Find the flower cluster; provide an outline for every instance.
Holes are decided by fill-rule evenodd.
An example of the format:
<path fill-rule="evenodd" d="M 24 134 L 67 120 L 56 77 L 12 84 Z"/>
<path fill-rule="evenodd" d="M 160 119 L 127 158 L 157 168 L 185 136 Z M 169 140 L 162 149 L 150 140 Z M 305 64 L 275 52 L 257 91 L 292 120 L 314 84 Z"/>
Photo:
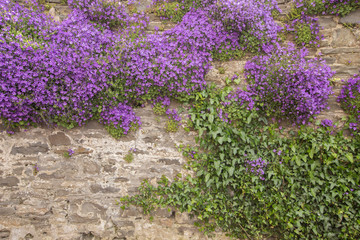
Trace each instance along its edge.
<path fill-rule="evenodd" d="M 348 79 L 342 89 L 337 101 L 340 102 L 341 106 L 345 111 L 351 115 L 351 120 L 354 123 L 350 123 L 350 129 L 354 130 L 355 131 L 360 123 L 360 75 L 356 75 L 352 78 Z"/>
<path fill-rule="evenodd" d="M 320 126 L 327 127 L 336 127 L 336 125 L 332 122 L 334 121 L 327 119 L 323 119 L 325 120 L 322 120 L 320 124 L 322 125 Z"/>
<path fill-rule="evenodd" d="M 133 25 L 133 23 L 137 22 L 141 29 L 145 29 L 148 23 L 148 18 L 146 18 L 144 14 L 137 14 L 129 15 L 126 9 L 126 5 L 125 5 L 118 1 L 114 0 L 68 0 L 68 4 L 72 9 L 79 10 L 89 19 L 94 22 L 99 23 L 111 28 L 115 27 L 123 29 Z"/>
<path fill-rule="evenodd" d="M 167 126 L 165 127 L 166 131 L 171 132 L 176 132 L 181 124 L 181 118 L 178 114 L 176 109 L 171 110 L 169 109 L 166 110 L 166 114 L 168 117 Z"/>
<path fill-rule="evenodd" d="M 106 125 L 105 127 L 114 138 L 119 138 L 124 135 L 125 135 L 131 130 L 136 130 L 141 124 L 140 118 L 136 116 L 132 108 L 124 103 L 120 103 L 115 107 L 111 106 L 103 106 L 103 110 L 100 115 L 100 122 Z"/>
<path fill-rule="evenodd" d="M 330 85 L 330 80 L 334 73 L 324 61 L 318 58 L 308 60 L 304 58 L 307 54 L 307 49 L 297 50 L 290 44 L 287 48 L 278 46 L 278 48 L 268 55 L 255 57 L 245 65 L 245 75 L 249 84 L 249 91 L 255 94 L 260 105 L 269 115 L 273 115 L 277 117 L 291 119 L 293 122 L 305 124 L 310 118 L 319 113 L 327 106 L 327 100 L 332 92 L 332 88 Z"/>
<path fill-rule="evenodd" d="M 296 33 L 295 34 L 295 41 L 297 45 L 302 46 L 313 46 L 320 47 L 320 41 L 323 36 L 320 36 L 319 31 L 320 33 L 320 28 L 318 23 L 317 21 L 318 19 L 314 17 L 303 15 L 301 17 L 296 19 L 292 20 L 290 24 L 286 25 L 286 27 L 287 31 Z"/>
<path fill-rule="evenodd" d="M 246 171 L 257 176 L 261 176 L 259 177 L 261 180 L 265 180 L 266 179 L 262 176 L 265 174 L 265 169 L 268 163 L 264 160 L 261 158 L 257 158 L 259 159 L 251 160 L 247 160 L 245 163 Z"/>

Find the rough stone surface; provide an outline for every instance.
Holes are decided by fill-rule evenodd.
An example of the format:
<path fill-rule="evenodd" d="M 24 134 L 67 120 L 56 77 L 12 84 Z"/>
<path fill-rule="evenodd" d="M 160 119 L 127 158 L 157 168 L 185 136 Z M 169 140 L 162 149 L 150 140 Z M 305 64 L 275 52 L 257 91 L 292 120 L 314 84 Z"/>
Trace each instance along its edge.
<path fill-rule="evenodd" d="M 54 146 L 70 145 L 71 143 L 70 139 L 62 132 L 58 132 L 58 133 L 49 136 L 49 140 L 51 145 Z"/>
<path fill-rule="evenodd" d="M 122 196 L 136 194 L 141 183 L 145 178 L 154 184 L 163 174 L 172 180 L 179 172 L 186 176 L 187 171 L 182 168 L 185 160 L 175 146 L 179 144 L 189 144 L 195 146 L 195 132 L 185 132 L 182 127 L 175 133 L 167 133 L 164 129 L 166 118 L 155 116 L 149 106 L 135 110 L 136 114 L 141 117 L 142 129 L 118 140 L 111 138 L 102 125 L 95 121 L 91 121 L 86 125 L 72 130 L 39 128 L 20 131 L 9 137 L 4 131 L 0 135 L 0 239 L 41 239 L 45 240 L 56 239 L 66 240 L 71 239 L 112 239 L 160 239 L 185 239 L 208 239 L 193 226 L 194 220 L 185 213 L 174 212 L 174 209 L 159 209 L 154 212 L 154 220 L 150 221 L 148 216 L 143 215 L 140 209 L 132 206 L 122 210 L 117 203 Z M 337 71 L 334 89 L 335 95 L 329 98 L 329 109 L 322 112 L 317 119 L 331 119 L 338 122 L 345 115 L 336 100 L 341 88 L 341 78 L 348 78 L 360 70 L 360 31 L 346 28 L 339 23 L 339 18 L 331 16 L 319 16 L 319 22 L 325 39 L 321 43 L 320 49 L 312 50 L 309 57 L 313 57 L 321 53 L 332 69 Z M 212 62 L 213 67 L 206 77 L 207 82 L 213 82 L 220 86 L 225 86 L 226 78 L 231 78 L 236 72 L 242 81 L 238 87 L 245 87 L 246 83 L 242 73 L 248 56 L 240 61 Z M 54 4 L 50 14 L 57 20 L 64 20 L 71 10 L 65 6 Z M 128 163 L 123 160 L 131 147 L 137 149 L 133 162 Z M 279 0 L 280 8 L 287 13 L 290 7 L 291 0 Z M 159 24 L 159 17 L 150 14 L 151 28 Z M 76 152 L 71 158 L 66 158 L 62 155 L 70 148 Z M 216 232 L 214 239 L 227 239 L 222 232 Z M 138 8 L 145 8 L 149 0 L 141 0 Z M 222 68 L 225 73 L 219 73 Z M 171 108 L 178 107 L 171 104 Z M 47 0 L 54 2 L 59 0 Z"/>
<path fill-rule="evenodd" d="M 335 47 L 352 47 L 356 46 L 356 38 L 350 29 L 344 28 L 338 28 L 340 29 L 336 29 L 333 33 L 333 39 L 332 46 Z"/>
<path fill-rule="evenodd" d="M 360 9 L 358 9 L 354 11 L 348 14 L 348 15 L 341 18 L 340 18 L 339 22 L 341 23 L 352 24 L 360 24 Z"/>

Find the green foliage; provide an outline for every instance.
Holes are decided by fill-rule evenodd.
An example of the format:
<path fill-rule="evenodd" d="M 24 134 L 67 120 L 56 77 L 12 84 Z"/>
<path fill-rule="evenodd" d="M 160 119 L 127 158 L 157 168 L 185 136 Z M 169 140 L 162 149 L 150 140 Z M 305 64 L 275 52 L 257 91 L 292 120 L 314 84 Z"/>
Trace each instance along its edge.
<path fill-rule="evenodd" d="M 218 70 L 220 74 L 225 74 L 225 70 L 226 71 L 224 67 L 219 67 Z"/>
<path fill-rule="evenodd" d="M 247 110 L 246 104 L 240 106 L 234 102 L 224 107 L 223 104 L 230 89 L 226 87 L 223 91 L 213 89 L 197 94 L 194 106 L 189 113 L 195 129 L 199 132 L 198 141 L 202 149 L 181 146 L 183 153 L 188 159 L 187 167 L 195 172 L 194 177 L 187 176 L 182 179 L 175 178 L 172 182 L 164 176 L 156 187 L 145 181 L 139 189 L 140 193 L 136 196 L 121 198 L 123 204 L 134 204 L 142 207 L 145 213 L 150 213 L 158 207 L 171 206 L 197 217 L 197 227 L 206 232 L 211 232 L 219 227 L 233 237 L 242 238 L 274 236 L 284 239 L 358 239 L 360 235 L 360 188 L 360 142 L 343 136 L 342 131 L 334 134 L 330 127 L 309 128 L 304 126 L 296 133 L 292 133 L 287 137 L 280 136 L 276 125 L 269 124 L 255 109 Z M 251 171 L 248 162 L 260 158 L 266 162 L 264 176 Z M 218 108 L 228 113 L 232 123 L 223 122 L 219 117 Z"/>
<path fill-rule="evenodd" d="M 186 13 L 183 8 L 184 8 L 183 5 L 177 2 L 169 2 L 171 3 L 166 2 L 164 3 L 159 5 L 155 7 L 155 15 L 159 16 L 163 16 L 168 18 L 169 19 L 173 22 L 180 22 Z"/>
<path fill-rule="evenodd" d="M 153 112 L 157 115 L 165 115 L 167 109 L 168 108 L 160 103 L 162 102 L 159 102 L 155 104 L 153 108 Z"/>
<path fill-rule="evenodd" d="M 309 15 L 332 14 L 342 16 L 344 16 L 353 11 L 359 8 L 360 8 L 360 2 L 358 1 L 351 0 L 337 1 L 332 1 L 333 3 L 332 2 L 331 4 L 329 0 L 303 0 L 305 1 L 301 1 L 301 5 L 298 7 L 294 6 L 291 12 L 293 17 L 298 16 L 303 12 L 304 12 Z"/>
<path fill-rule="evenodd" d="M 132 152 L 128 152 L 124 157 L 124 160 L 128 163 L 129 163 L 133 162 L 134 158 L 134 154 Z"/>
<path fill-rule="evenodd" d="M 222 61 L 237 60 L 238 60 L 244 57 L 245 53 L 243 50 L 239 49 L 234 49 L 228 48 L 225 46 L 223 46 L 219 48 L 221 49 L 215 50 L 211 53 L 214 60 Z"/>
<path fill-rule="evenodd" d="M 295 39 L 295 43 L 300 46 L 304 45 L 302 44 L 304 43 L 305 45 L 309 45 L 311 41 L 315 40 L 315 37 L 317 37 L 313 35 L 309 25 L 307 24 L 297 24 L 295 27 L 296 36 L 298 36 Z"/>
<path fill-rule="evenodd" d="M 179 122 L 173 119 L 169 119 L 166 123 L 165 131 L 166 130 L 168 132 L 177 132 L 179 127 Z"/>

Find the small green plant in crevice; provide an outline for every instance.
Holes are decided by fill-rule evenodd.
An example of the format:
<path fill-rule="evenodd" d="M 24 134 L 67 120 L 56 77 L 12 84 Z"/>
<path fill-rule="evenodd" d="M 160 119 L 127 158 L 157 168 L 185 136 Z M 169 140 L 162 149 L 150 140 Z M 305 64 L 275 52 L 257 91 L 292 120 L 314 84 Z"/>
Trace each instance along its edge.
<path fill-rule="evenodd" d="M 133 162 L 134 158 L 134 152 L 136 152 L 136 148 L 131 148 L 128 153 L 124 156 L 124 162 L 125 160 L 128 164 L 129 163 Z"/>
<path fill-rule="evenodd" d="M 74 150 L 70 149 L 69 148 L 67 152 L 66 150 L 63 154 L 64 157 L 66 158 L 70 158 L 72 156 L 74 156 L 72 155 L 76 152 Z"/>
<path fill-rule="evenodd" d="M 166 123 L 165 130 L 168 132 L 177 132 L 181 123 L 181 119 L 176 109 L 170 110 L 168 109 L 166 112 L 167 117 L 168 115 L 168 119 Z"/>
<path fill-rule="evenodd" d="M 167 106 L 165 106 L 161 103 L 159 102 L 155 104 L 153 108 L 153 112 L 157 115 L 164 115 L 166 114 Z"/>
<path fill-rule="evenodd" d="M 224 67 L 220 67 L 218 68 L 219 74 L 225 74 L 226 71 Z"/>
<path fill-rule="evenodd" d="M 34 164 L 33 173 L 34 177 L 35 176 L 38 174 L 39 170 L 39 166 L 36 164 Z"/>

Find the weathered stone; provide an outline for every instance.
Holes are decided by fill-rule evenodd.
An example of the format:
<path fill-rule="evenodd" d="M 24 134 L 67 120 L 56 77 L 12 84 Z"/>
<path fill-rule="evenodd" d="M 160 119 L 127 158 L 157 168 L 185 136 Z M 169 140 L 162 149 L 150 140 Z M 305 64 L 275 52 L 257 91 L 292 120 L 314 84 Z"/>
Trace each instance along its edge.
<path fill-rule="evenodd" d="M 97 163 L 90 161 L 86 161 L 84 165 L 84 173 L 91 174 L 99 174 L 100 172 L 100 167 Z"/>
<path fill-rule="evenodd" d="M 360 48 L 322 48 L 321 51 L 322 54 L 337 54 L 354 53 L 360 53 Z"/>
<path fill-rule="evenodd" d="M 90 187 L 91 192 L 94 193 L 100 193 L 98 192 L 105 193 L 116 193 L 120 191 L 120 189 L 112 187 L 102 187 L 101 185 L 97 184 L 92 184 Z"/>
<path fill-rule="evenodd" d="M 128 178 L 120 177 L 119 177 L 115 179 L 115 182 L 127 182 L 130 180 Z"/>
<path fill-rule="evenodd" d="M 332 17 L 319 17 L 318 20 L 319 26 L 323 28 L 324 29 L 328 29 L 335 28 L 337 24 L 333 21 Z"/>
<path fill-rule="evenodd" d="M 97 217 L 91 218 L 85 217 L 79 216 L 79 215 L 75 213 L 76 214 L 72 214 L 68 216 L 68 219 L 70 223 L 88 224 L 93 223 L 91 224 L 98 223 L 99 223 L 100 219 L 101 218 L 95 218 Z"/>
<path fill-rule="evenodd" d="M 15 209 L 14 208 L 6 207 L 0 207 L 0 216 L 6 216 L 11 215 L 15 213 Z"/>
<path fill-rule="evenodd" d="M 63 132 L 59 132 L 57 133 L 49 136 L 49 140 L 51 145 L 54 146 L 59 146 L 70 145 L 71 143 L 71 142 L 68 136 L 66 136 Z"/>
<path fill-rule="evenodd" d="M 104 166 L 103 167 L 104 171 L 110 173 L 114 173 L 115 172 L 117 168 L 115 166 L 111 165 L 106 165 Z"/>
<path fill-rule="evenodd" d="M 349 53 L 347 54 L 341 54 L 339 57 L 339 58 L 338 62 L 342 64 L 359 64 L 360 66 L 360 53 Z M 359 69 L 360 71 L 360 68 Z"/>
<path fill-rule="evenodd" d="M 13 155 L 20 154 L 29 155 L 41 153 L 45 153 L 49 151 L 49 148 L 47 144 L 45 143 L 38 142 L 36 143 L 31 143 L 28 147 L 22 146 L 17 147 L 15 146 L 12 148 L 11 153 Z"/>
<path fill-rule="evenodd" d="M 19 179 L 15 177 L 11 176 L 10 177 L 0 178 L 0 187 L 13 187 L 18 185 L 19 183 Z"/>
<path fill-rule="evenodd" d="M 348 15 L 341 18 L 340 18 L 339 22 L 341 23 L 352 24 L 360 24 L 360 9 L 358 9 L 354 11 L 348 14 Z"/>
<path fill-rule="evenodd" d="M 97 216 L 98 213 L 102 218 L 104 218 L 106 213 L 106 209 L 99 205 L 94 203 L 86 202 L 82 204 L 81 209 L 81 214 L 84 215 L 90 215 L 92 217 Z"/>
<path fill-rule="evenodd" d="M 359 68 L 355 66 L 338 65 L 334 65 L 336 66 L 331 66 L 332 70 L 336 71 L 337 74 L 344 74 L 351 75 L 358 74 L 359 72 Z"/>
<path fill-rule="evenodd" d="M 335 47 L 351 47 L 356 46 L 356 38 L 353 33 L 349 29 L 345 28 L 339 28 L 341 29 L 336 29 L 333 33 L 333 37 L 332 46 Z"/>
<path fill-rule="evenodd" d="M 65 174 L 64 171 L 60 170 L 53 173 L 49 174 L 44 173 L 38 174 L 38 177 L 41 179 L 47 180 L 56 179 L 61 179 L 65 178 Z"/>
<path fill-rule="evenodd" d="M 174 213 L 171 209 L 165 208 L 160 208 L 158 209 L 157 209 L 153 212 L 154 216 L 169 218 L 170 217 L 175 217 L 175 211 Z"/>
<path fill-rule="evenodd" d="M 158 162 L 163 163 L 165 163 L 165 165 L 180 165 L 180 161 L 177 159 L 171 159 L 161 158 L 163 159 L 159 159 Z"/>
<path fill-rule="evenodd" d="M 24 168 L 22 167 L 17 167 L 19 168 L 14 168 L 13 170 L 13 174 L 16 175 L 22 175 Z"/>
<path fill-rule="evenodd" d="M 76 154 L 88 154 L 93 152 L 93 150 L 84 148 L 85 147 L 78 147 L 75 151 Z"/>
<path fill-rule="evenodd" d="M 5 229 L 1 229 L 0 232 L 0 239 L 4 239 L 5 240 L 5 239 L 9 239 L 11 231 L 10 233 L 10 230 Z"/>
<path fill-rule="evenodd" d="M 61 0 L 46 0 L 46 2 L 53 3 L 61 3 Z"/>

